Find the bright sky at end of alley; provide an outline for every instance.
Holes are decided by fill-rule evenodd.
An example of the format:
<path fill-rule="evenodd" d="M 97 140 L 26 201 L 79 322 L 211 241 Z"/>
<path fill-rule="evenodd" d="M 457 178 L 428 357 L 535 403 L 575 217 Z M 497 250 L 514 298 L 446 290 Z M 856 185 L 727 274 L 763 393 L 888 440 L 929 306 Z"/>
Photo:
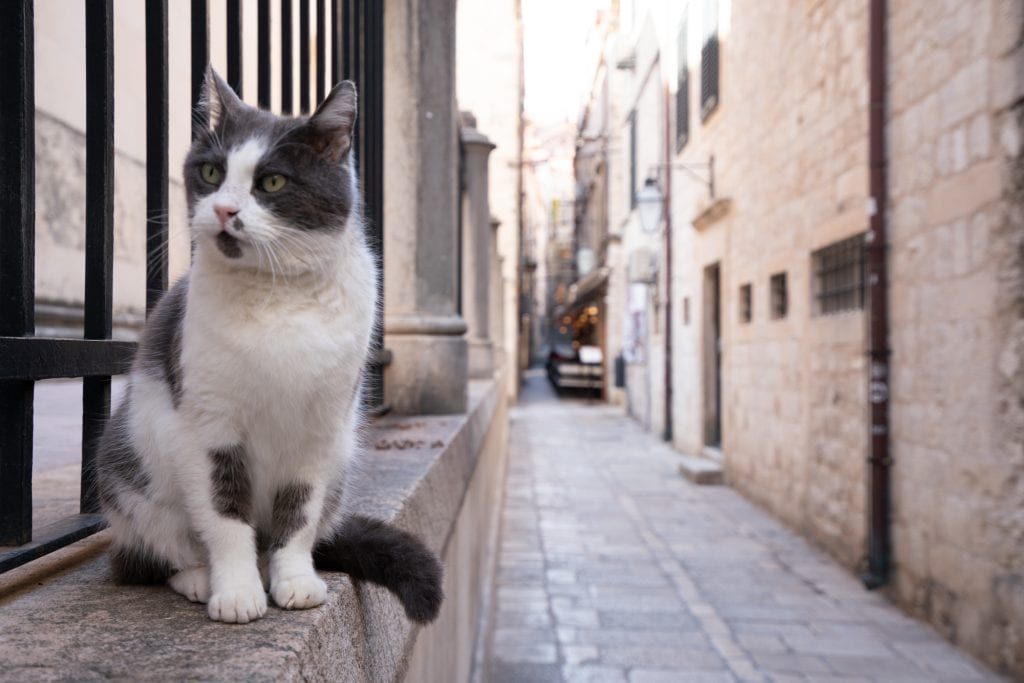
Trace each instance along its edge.
<path fill-rule="evenodd" d="M 607 0 L 523 0 L 522 10 L 523 18 L 525 86 L 525 113 L 530 120 L 541 125 L 563 121 L 575 121 L 579 112 L 583 88 L 588 85 L 584 71 L 587 59 L 586 42 L 590 31 L 594 29 L 597 13 L 609 6 Z"/>

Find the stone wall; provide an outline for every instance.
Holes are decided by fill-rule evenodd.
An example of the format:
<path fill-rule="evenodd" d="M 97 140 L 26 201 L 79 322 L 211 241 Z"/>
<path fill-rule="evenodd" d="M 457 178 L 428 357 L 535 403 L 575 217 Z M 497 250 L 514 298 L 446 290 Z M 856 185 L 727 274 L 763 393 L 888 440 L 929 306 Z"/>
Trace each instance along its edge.
<path fill-rule="evenodd" d="M 737 0 L 719 18 L 721 49 L 720 104 L 703 123 L 700 118 L 700 53 L 703 19 L 696 12 L 689 18 L 690 140 L 673 162 L 699 165 L 715 155 L 716 199 L 731 203 L 725 215 L 715 220 L 699 218 L 713 206 L 707 189 L 682 172 L 673 174 L 675 239 L 674 278 L 674 443 L 685 452 L 699 451 L 705 444 L 704 409 L 713 341 L 706 337 L 710 301 L 704 283 L 704 269 L 718 262 L 721 268 L 722 400 L 722 448 L 727 475 L 734 486 L 819 542 L 852 569 L 863 555 L 866 427 L 863 311 L 818 316 L 813 309 L 811 252 L 866 230 L 867 150 L 867 2 L 765 3 Z M 770 314 L 770 277 L 786 273 L 789 311 L 779 319 Z M 746 284 L 752 289 L 752 319 L 740 320 L 739 290 Z M 684 298 L 689 300 L 690 324 L 683 319 Z"/>
<path fill-rule="evenodd" d="M 890 3 L 890 215 L 892 296 L 892 395 L 895 597 L 913 612 L 929 620 L 947 637 L 998 666 L 1024 676 L 1024 375 L 1024 251 L 1024 165 L 1021 148 L 1021 99 L 1024 94 L 1024 4 L 1017 0 L 989 0 L 974 3 Z"/>

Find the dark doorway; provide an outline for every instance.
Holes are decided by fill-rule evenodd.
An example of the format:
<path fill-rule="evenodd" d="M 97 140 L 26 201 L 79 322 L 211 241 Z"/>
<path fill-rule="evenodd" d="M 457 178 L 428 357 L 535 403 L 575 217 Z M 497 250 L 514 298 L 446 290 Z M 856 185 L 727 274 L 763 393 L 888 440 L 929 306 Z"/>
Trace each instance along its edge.
<path fill-rule="evenodd" d="M 703 347 L 704 389 L 704 442 L 708 447 L 720 448 L 722 441 L 721 414 L 721 299 L 720 265 L 717 263 L 705 268 L 704 275 L 704 324 Z"/>

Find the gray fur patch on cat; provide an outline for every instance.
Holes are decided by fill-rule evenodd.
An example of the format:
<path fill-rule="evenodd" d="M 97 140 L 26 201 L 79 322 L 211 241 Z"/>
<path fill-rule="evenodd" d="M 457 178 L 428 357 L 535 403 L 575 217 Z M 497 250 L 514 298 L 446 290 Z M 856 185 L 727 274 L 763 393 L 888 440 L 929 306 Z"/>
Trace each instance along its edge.
<path fill-rule="evenodd" d="M 128 403 L 130 392 L 130 387 L 126 399 L 113 414 L 100 442 L 99 449 L 104 456 L 96 461 L 98 492 L 101 504 L 115 510 L 123 511 L 121 501 L 125 494 L 132 492 L 144 495 L 150 481 L 136 452 L 132 446 L 128 426 Z"/>
<path fill-rule="evenodd" d="M 310 485 L 302 483 L 288 484 L 277 491 L 273 502 L 271 531 L 269 547 L 271 551 L 282 548 L 294 534 L 304 526 L 307 521 L 304 511 L 304 506 L 308 503 L 312 490 Z"/>
<path fill-rule="evenodd" d="M 210 451 L 209 456 L 213 466 L 211 474 L 215 507 L 221 515 L 249 523 L 252 519 L 252 500 L 251 483 L 245 460 L 246 454 L 244 447 L 240 445 Z"/>
<path fill-rule="evenodd" d="M 183 277 L 160 299 L 158 304 L 150 314 L 139 345 L 139 349 L 135 363 L 144 373 L 156 379 L 162 379 L 166 381 L 170 391 L 173 405 L 176 409 L 181 401 L 182 386 L 180 353 L 182 332 L 182 322 L 185 312 L 188 287 L 187 277 Z"/>

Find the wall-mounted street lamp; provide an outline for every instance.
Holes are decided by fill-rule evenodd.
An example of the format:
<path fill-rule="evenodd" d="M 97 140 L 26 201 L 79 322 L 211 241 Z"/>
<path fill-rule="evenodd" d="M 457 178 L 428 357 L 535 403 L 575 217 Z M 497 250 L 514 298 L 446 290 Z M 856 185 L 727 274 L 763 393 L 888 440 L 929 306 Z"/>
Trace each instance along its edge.
<path fill-rule="evenodd" d="M 643 188 L 637 194 L 637 208 L 642 229 L 649 233 L 654 232 L 660 224 L 664 212 L 665 196 L 659 184 L 658 178 L 663 170 L 672 169 L 678 169 L 684 171 L 707 187 L 712 200 L 715 195 L 714 172 L 714 157 L 711 155 L 707 164 L 685 164 L 681 163 L 652 166 Z M 699 173 L 697 169 L 707 170 L 707 177 Z"/>

